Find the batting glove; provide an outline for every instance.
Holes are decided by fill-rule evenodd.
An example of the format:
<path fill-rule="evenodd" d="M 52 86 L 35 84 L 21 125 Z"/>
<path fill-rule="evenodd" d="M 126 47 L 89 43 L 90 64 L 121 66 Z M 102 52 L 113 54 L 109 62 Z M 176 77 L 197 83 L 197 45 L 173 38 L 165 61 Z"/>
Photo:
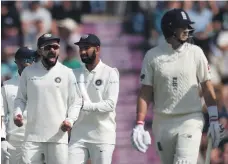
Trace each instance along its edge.
<path fill-rule="evenodd" d="M 148 148 L 151 143 L 151 138 L 149 132 L 144 130 L 144 125 L 140 124 L 138 124 L 138 126 L 137 124 L 133 130 L 131 137 L 131 141 L 134 148 L 135 148 L 139 151 L 144 153 L 146 152 Z"/>
<path fill-rule="evenodd" d="M 1 150 L 2 158 L 5 158 L 9 159 L 11 155 L 10 154 L 8 151 L 8 149 L 15 150 L 17 149 L 10 144 L 10 143 L 5 140 L 6 141 L 1 141 Z"/>
<path fill-rule="evenodd" d="M 214 148 L 218 147 L 220 142 L 225 136 L 225 130 L 222 124 L 219 123 L 218 118 L 218 111 L 216 106 L 210 106 L 209 108 L 208 106 L 208 111 L 210 124 L 209 127 L 207 137 L 211 136 L 212 140 L 212 144 Z"/>

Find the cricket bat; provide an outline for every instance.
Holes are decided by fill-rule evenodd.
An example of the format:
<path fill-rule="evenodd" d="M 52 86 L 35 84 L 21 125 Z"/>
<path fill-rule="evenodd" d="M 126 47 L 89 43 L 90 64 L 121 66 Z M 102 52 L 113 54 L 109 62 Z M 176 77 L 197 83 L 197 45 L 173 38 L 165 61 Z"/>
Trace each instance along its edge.
<path fill-rule="evenodd" d="M 208 142 L 206 154 L 205 164 L 210 164 L 211 153 L 212 149 L 212 140 L 211 136 L 207 136 L 210 138 L 208 138 Z"/>

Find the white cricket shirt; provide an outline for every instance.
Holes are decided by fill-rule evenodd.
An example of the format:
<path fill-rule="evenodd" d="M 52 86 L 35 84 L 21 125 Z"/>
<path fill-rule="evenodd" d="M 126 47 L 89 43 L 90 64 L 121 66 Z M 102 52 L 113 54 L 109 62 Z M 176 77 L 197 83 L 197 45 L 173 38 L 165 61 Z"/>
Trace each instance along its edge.
<path fill-rule="evenodd" d="M 5 114 L 4 113 L 3 99 L 2 94 L 1 97 L 1 138 L 6 138 L 5 126 L 4 119 Z"/>
<path fill-rule="evenodd" d="M 6 128 L 7 136 L 8 140 L 21 141 L 23 141 L 24 137 L 27 113 L 26 109 L 23 113 L 24 122 L 23 120 L 24 125 L 21 127 L 17 127 L 14 123 L 14 102 L 17 95 L 19 80 L 20 76 L 19 75 L 9 79 L 11 80 L 4 81 L 1 92 L 2 92 L 3 101 L 4 107 L 5 116 L 7 119 Z"/>
<path fill-rule="evenodd" d="M 209 67 L 208 62 L 202 50 L 198 46 L 187 43 L 184 43 L 179 49 L 175 50 L 172 49 L 171 45 L 170 45 L 164 41 L 158 46 L 148 51 L 143 61 L 143 64 L 141 72 L 141 84 L 153 86 L 154 94 L 154 112 L 162 114 L 185 114 L 189 113 L 200 112 L 202 108 L 201 101 L 199 95 L 199 83 L 206 81 L 210 79 L 210 71 Z"/>
<path fill-rule="evenodd" d="M 49 70 L 46 69 L 40 61 L 39 62 L 25 68 L 21 76 L 18 91 L 17 97 L 15 101 L 15 116 L 25 110 L 26 102 L 27 104 L 27 123 L 25 133 L 25 141 L 40 142 L 68 143 L 68 133 L 61 130 L 60 127 L 62 123 L 66 118 L 71 121 L 76 121 L 78 117 L 82 103 L 82 99 L 80 96 L 80 94 L 73 71 L 61 64 L 62 63 L 57 62 L 56 65 Z"/>
<path fill-rule="evenodd" d="M 82 111 L 80 113 L 79 118 L 73 127 L 71 134 L 71 141 L 79 142 L 98 143 L 102 143 L 115 144 L 116 136 L 116 122 L 115 120 L 116 114 L 115 110 L 117 102 L 119 91 L 119 73 L 116 68 L 112 68 L 105 64 L 101 61 L 99 61 L 98 65 L 90 72 L 84 67 L 74 70 L 78 85 L 80 89 L 81 93 L 85 100 L 83 108 L 89 110 L 93 110 L 92 112 Z"/>

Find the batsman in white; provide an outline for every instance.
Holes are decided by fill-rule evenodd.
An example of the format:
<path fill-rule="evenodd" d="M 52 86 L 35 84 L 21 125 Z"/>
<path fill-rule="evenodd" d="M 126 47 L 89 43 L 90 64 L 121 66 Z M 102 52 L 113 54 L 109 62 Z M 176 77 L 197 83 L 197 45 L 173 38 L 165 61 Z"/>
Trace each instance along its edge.
<path fill-rule="evenodd" d="M 39 37 L 37 45 L 37 52 L 41 57 L 40 61 L 25 68 L 21 76 L 17 96 L 15 100 L 15 105 L 14 122 L 19 127 L 23 125 L 23 116 L 22 114 L 26 106 L 27 112 L 27 123 L 25 131 L 25 141 L 22 146 L 22 153 L 21 164 L 43 164 L 44 162 L 48 164 L 67 164 L 68 150 L 68 134 L 66 131 L 70 130 L 73 124 L 77 119 L 82 105 L 82 101 L 73 71 L 58 62 L 59 51 L 60 45 L 59 46 L 60 39 L 48 33 Z"/>
<path fill-rule="evenodd" d="M 6 134 L 7 134 L 6 138 L 8 143 L 7 145 L 12 145 L 17 150 L 14 150 L 6 148 L 6 149 L 10 155 L 9 162 L 9 164 L 16 164 L 20 157 L 21 150 L 21 146 L 24 139 L 25 128 L 26 120 L 26 116 L 27 110 L 23 111 L 24 125 L 21 127 L 17 127 L 14 123 L 14 114 L 13 116 L 14 110 L 14 103 L 17 93 L 21 74 L 25 67 L 29 66 L 30 65 L 35 61 L 36 57 L 36 52 L 26 47 L 20 47 L 15 54 L 15 62 L 17 65 L 18 71 L 18 75 L 6 81 L 4 81 L 1 91 L 2 96 L 3 100 L 3 105 L 5 116 Z"/>
<path fill-rule="evenodd" d="M 198 155 L 204 121 L 201 111 L 202 107 L 199 94 L 199 86 L 201 85 L 203 94 L 207 107 L 210 119 L 209 134 L 212 138 L 213 142 L 213 147 L 217 147 L 220 141 L 221 133 L 224 129 L 220 125 L 218 121 L 218 111 L 216 103 L 216 99 L 213 86 L 210 80 L 210 71 L 208 62 L 201 48 L 188 42 L 194 29 L 190 26 L 195 22 L 191 21 L 187 13 L 181 9 L 173 9 L 165 13 L 161 21 L 161 26 L 163 34 L 165 38 L 163 42 L 156 47 L 149 50 L 144 57 L 141 73 L 141 86 L 137 102 L 137 122 L 132 134 L 132 138 L 133 146 L 138 150 L 145 153 L 149 145 L 150 138 L 144 130 L 144 119 L 150 102 L 153 101 L 154 116 L 153 120 L 152 131 L 155 138 L 155 144 L 161 160 L 163 164 L 197 164 Z"/>
<path fill-rule="evenodd" d="M 76 69 L 74 71 L 81 93 L 83 97 L 83 106 L 81 110 L 79 118 L 74 125 L 71 132 L 71 136 L 69 144 L 69 160 L 68 164 L 85 164 L 90 157 L 92 164 L 111 164 L 113 151 L 114 151 L 116 138 L 116 124 L 115 120 L 116 112 L 115 112 L 119 91 L 119 75 L 118 70 L 107 65 L 101 61 L 100 56 L 100 40 L 96 35 L 92 34 L 88 34 L 81 37 L 78 43 L 74 43 L 79 46 L 80 50 L 80 56 L 83 63 L 86 63 L 82 68 Z"/>

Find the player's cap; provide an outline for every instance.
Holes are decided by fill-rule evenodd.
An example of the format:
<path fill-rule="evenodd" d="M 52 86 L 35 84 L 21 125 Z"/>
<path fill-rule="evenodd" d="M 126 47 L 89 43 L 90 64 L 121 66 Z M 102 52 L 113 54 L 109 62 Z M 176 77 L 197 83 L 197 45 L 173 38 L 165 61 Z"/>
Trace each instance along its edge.
<path fill-rule="evenodd" d="M 81 37 L 79 41 L 79 42 L 74 43 L 74 44 L 79 45 L 84 44 L 94 46 L 100 46 L 101 42 L 100 44 L 100 40 L 96 35 L 92 34 L 88 34 L 81 36 Z"/>
<path fill-rule="evenodd" d="M 166 25 L 176 27 L 176 28 L 181 27 L 187 26 L 191 24 L 193 24 L 195 23 L 191 21 L 190 18 L 186 12 L 182 9 L 172 9 L 165 13 L 165 14 L 162 18 L 161 23 L 162 25 Z"/>
<path fill-rule="evenodd" d="M 46 33 L 44 34 L 38 38 L 37 47 L 39 48 L 43 46 L 47 46 L 46 45 L 52 44 L 53 41 L 57 41 L 59 43 L 60 42 L 60 38 L 49 33 Z"/>
<path fill-rule="evenodd" d="M 23 61 L 27 63 L 33 63 L 31 62 L 35 61 L 37 53 L 36 55 L 36 51 L 33 50 L 27 47 L 22 47 L 18 49 L 15 54 L 15 59 L 18 60 Z"/>

